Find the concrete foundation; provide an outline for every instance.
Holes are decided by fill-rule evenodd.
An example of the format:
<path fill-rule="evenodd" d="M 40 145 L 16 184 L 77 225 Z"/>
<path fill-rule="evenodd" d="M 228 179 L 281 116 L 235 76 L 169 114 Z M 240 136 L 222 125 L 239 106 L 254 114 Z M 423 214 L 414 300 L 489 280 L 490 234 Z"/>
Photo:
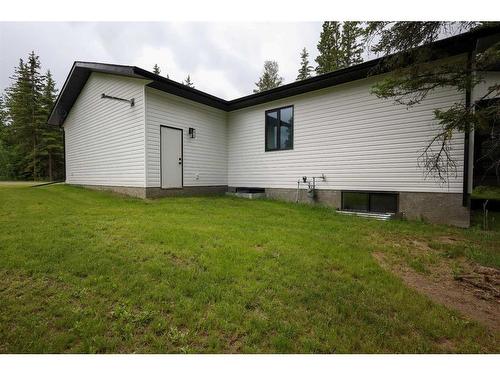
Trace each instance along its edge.
<path fill-rule="evenodd" d="M 228 190 L 227 185 L 221 185 L 219 186 L 186 186 L 181 189 L 165 189 L 153 187 L 146 188 L 146 197 L 149 198 L 172 197 L 175 196 L 200 196 L 221 195 L 225 194 Z"/>
<path fill-rule="evenodd" d="M 432 223 L 453 225 L 460 227 L 470 227 L 470 209 L 462 206 L 462 194 L 458 193 L 430 193 L 408 192 L 399 192 L 399 209 L 398 215 L 411 220 L 424 220 Z M 298 197 L 298 201 L 302 203 L 315 204 L 322 204 L 337 209 L 341 209 L 341 191 L 333 190 L 317 190 L 315 199 L 308 198 L 306 189 L 300 189 Z M 297 199 L 297 189 L 267 188 L 265 191 L 268 198 L 295 202 Z"/>
<path fill-rule="evenodd" d="M 185 187 L 181 189 L 165 189 L 153 187 L 146 188 L 142 187 L 107 186 L 97 185 L 79 185 L 89 189 L 103 191 L 109 191 L 120 194 L 144 199 L 148 198 L 152 199 L 156 198 L 172 196 L 193 196 L 216 195 L 224 195 L 227 191 L 227 186 L 223 185 L 219 186 L 195 186 Z"/>
<path fill-rule="evenodd" d="M 429 193 L 399 192 L 399 211 L 403 213 L 406 218 L 411 219 L 423 220 L 434 223 L 452 225 L 466 228 L 470 226 L 470 209 L 462 206 L 462 194 L 458 193 Z"/>
<path fill-rule="evenodd" d="M 104 191 L 108 191 L 113 192 L 118 194 L 130 196 L 144 199 L 146 197 L 146 193 L 145 188 L 141 187 L 135 187 L 113 186 L 91 185 L 77 185 L 93 190 Z"/>
<path fill-rule="evenodd" d="M 312 204 L 317 203 L 332 207 L 336 209 L 340 209 L 341 205 L 341 192 L 334 190 L 316 190 L 316 197 L 313 199 L 307 196 L 307 189 L 300 189 L 298 193 L 298 201 L 301 203 L 305 203 Z M 283 200 L 293 202 L 297 202 L 297 189 L 273 188 L 266 188 L 265 190 L 267 198 Z"/>

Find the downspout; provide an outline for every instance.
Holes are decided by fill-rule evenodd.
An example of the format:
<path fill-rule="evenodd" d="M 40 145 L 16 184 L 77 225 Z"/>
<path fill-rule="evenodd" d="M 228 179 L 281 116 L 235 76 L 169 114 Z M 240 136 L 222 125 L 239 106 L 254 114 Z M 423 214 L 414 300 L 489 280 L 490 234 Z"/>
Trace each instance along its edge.
<path fill-rule="evenodd" d="M 469 207 L 470 202 L 468 189 L 469 173 L 469 158 L 470 136 L 470 131 L 466 129 L 464 136 L 464 150 L 463 191 L 463 196 L 462 203 L 463 207 Z M 467 84 L 465 94 L 465 105 L 468 110 L 472 110 L 471 107 L 471 97 L 472 75 L 472 66 L 473 52 L 474 47 L 473 44 L 467 54 L 466 72 L 467 76 Z"/>
<path fill-rule="evenodd" d="M 62 132 L 63 150 L 63 164 L 64 168 L 63 181 L 66 182 L 66 156 L 65 137 L 65 133 L 64 128 L 61 124 L 60 127 L 60 128 Z"/>

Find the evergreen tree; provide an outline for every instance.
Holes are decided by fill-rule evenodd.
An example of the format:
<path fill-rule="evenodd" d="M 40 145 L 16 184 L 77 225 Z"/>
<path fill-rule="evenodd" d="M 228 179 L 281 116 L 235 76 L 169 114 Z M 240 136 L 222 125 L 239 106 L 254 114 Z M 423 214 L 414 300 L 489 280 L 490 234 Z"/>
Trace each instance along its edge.
<path fill-rule="evenodd" d="M 188 75 L 183 83 L 185 85 L 192 88 L 195 88 L 194 84 L 192 82 L 189 73 Z"/>
<path fill-rule="evenodd" d="M 0 140 L 4 139 L 7 132 L 7 125 L 8 127 L 7 118 L 8 114 L 4 104 L 5 100 L 3 96 L 4 95 L 0 95 Z"/>
<path fill-rule="evenodd" d="M 27 61 L 21 59 L 11 78 L 13 82 L 6 90 L 0 122 L 1 129 L 0 134 L 0 139 L 3 155 L 9 157 L 9 177 L 19 179 L 43 179 L 48 177 L 52 179 L 62 175 L 63 165 L 63 154 L 62 135 L 60 130 L 47 124 L 47 120 L 55 101 L 55 84 L 49 71 L 45 77 L 40 72 L 40 64 L 39 57 L 33 52 L 28 55 Z"/>
<path fill-rule="evenodd" d="M 157 75 L 160 75 L 161 71 L 160 67 L 156 64 L 155 64 L 153 68 L 153 73 Z"/>
<path fill-rule="evenodd" d="M 315 60 L 317 64 L 316 71 L 317 74 L 324 74 L 339 69 L 342 65 L 342 58 L 341 37 L 340 22 L 334 21 L 325 21 L 322 27 L 322 31 L 320 35 L 320 40 L 317 46 L 319 54 Z"/>
<path fill-rule="evenodd" d="M 256 93 L 264 91 L 280 86 L 284 81 L 283 77 L 279 76 L 279 67 L 277 62 L 268 60 L 264 62 L 264 67 L 262 75 L 259 79 L 260 80 L 254 84 L 258 87 L 252 91 Z"/>
<path fill-rule="evenodd" d="M 10 154 L 7 142 L 8 127 L 7 112 L 5 107 L 4 100 L 3 96 L 0 96 L 0 180 L 5 179 L 10 179 L 14 177 L 12 172 L 11 159 L 11 154 Z"/>
<path fill-rule="evenodd" d="M 320 40 L 318 44 L 319 56 L 315 59 L 318 65 L 316 69 L 317 74 L 324 74 L 339 69 L 348 67 L 362 62 L 363 60 L 361 55 L 363 51 L 361 36 L 364 34 L 359 21 L 347 21 L 342 23 L 334 21 L 327 21 L 323 23 L 323 29 L 320 36 Z"/>
<path fill-rule="evenodd" d="M 363 44 L 360 37 L 363 35 L 363 29 L 359 26 L 361 22 L 353 21 L 345 21 L 342 26 L 341 49 L 341 67 L 344 68 L 361 63 L 363 61 L 362 56 L 363 48 Z"/>
<path fill-rule="evenodd" d="M 301 60 L 301 63 L 300 68 L 298 71 L 299 73 L 296 79 L 296 81 L 303 80 L 308 78 L 312 76 L 313 67 L 309 64 L 309 60 L 308 58 L 309 54 L 304 46 L 300 56 Z"/>
<path fill-rule="evenodd" d="M 19 65 L 16 69 L 13 77 L 11 77 L 14 81 L 13 85 L 6 90 L 6 105 L 11 122 L 11 144 L 16 157 L 16 170 L 20 177 L 32 179 L 39 179 L 41 170 L 39 153 L 40 149 L 40 137 L 41 129 L 45 120 L 43 112 L 41 108 L 41 100 L 43 84 L 43 77 L 40 73 L 40 66 L 39 57 L 33 52 L 31 52 L 26 63 L 21 58 Z"/>
<path fill-rule="evenodd" d="M 64 153 L 62 129 L 48 124 L 46 122 L 55 103 L 57 96 L 57 92 L 55 87 L 55 83 L 52 77 L 50 70 L 48 70 L 45 76 L 44 86 L 42 91 L 41 104 L 45 120 L 41 135 L 41 149 L 40 154 L 44 159 L 42 163 L 44 169 L 43 171 L 43 175 L 48 177 L 50 181 L 51 181 L 63 178 L 64 160 Z"/>

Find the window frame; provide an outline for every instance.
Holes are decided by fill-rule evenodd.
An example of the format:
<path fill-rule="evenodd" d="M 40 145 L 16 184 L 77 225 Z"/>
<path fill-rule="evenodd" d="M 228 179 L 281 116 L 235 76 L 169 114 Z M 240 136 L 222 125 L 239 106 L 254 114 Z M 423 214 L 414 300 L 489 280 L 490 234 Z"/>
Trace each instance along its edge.
<path fill-rule="evenodd" d="M 270 109 L 265 111 L 265 152 L 279 151 L 292 150 L 294 149 L 294 125 L 295 121 L 294 114 L 294 105 L 289 105 Z M 291 131 L 290 129 L 291 146 L 286 148 L 281 148 L 281 109 L 291 108 L 292 112 Z M 276 148 L 268 148 L 268 123 L 267 121 L 269 112 L 277 112 L 277 121 L 278 123 Z"/>
<path fill-rule="evenodd" d="M 341 210 L 353 212 L 379 213 L 387 213 L 383 212 L 375 211 L 371 210 L 371 196 L 376 194 L 393 195 L 396 199 L 396 210 L 394 214 L 398 213 L 400 208 L 400 196 L 399 192 L 391 191 L 383 191 L 361 190 L 341 190 Z M 368 210 L 353 210 L 345 209 L 344 200 L 344 193 L 360 193 L 368 195 Z"/>

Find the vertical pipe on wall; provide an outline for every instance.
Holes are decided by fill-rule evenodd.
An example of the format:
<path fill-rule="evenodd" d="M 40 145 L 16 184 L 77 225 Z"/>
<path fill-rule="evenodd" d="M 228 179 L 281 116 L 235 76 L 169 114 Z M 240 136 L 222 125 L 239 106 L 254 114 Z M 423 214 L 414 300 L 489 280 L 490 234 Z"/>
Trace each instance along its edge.
<path fill-rule="evenodd" d="M 65 183 L 66 181 L 67 172 L 66 169 L 66 150 L 65 139 L 65 135 L 64 126 L 60 125 L 60 129 L 62 132 L 63 151 L 63 179 Z"/>
<path fill-rule="evenodd" d="M 469 194 L 468 190 L 469 170 L 469 158 L 470 136 L 470 131 L 466 129 L 464 136 L 464 150 L 463 191 L 463 195 L 462 204 L 465 208 L 469 206 Z M 467 110 L 472 110 L 471 105 L 471 97 L 472 75 L 472 64 L 474 44 L 471 48 L 467 54 L 466 70 L 467 78 L 467 83 L 465 95 L 465 105 Z"/>

